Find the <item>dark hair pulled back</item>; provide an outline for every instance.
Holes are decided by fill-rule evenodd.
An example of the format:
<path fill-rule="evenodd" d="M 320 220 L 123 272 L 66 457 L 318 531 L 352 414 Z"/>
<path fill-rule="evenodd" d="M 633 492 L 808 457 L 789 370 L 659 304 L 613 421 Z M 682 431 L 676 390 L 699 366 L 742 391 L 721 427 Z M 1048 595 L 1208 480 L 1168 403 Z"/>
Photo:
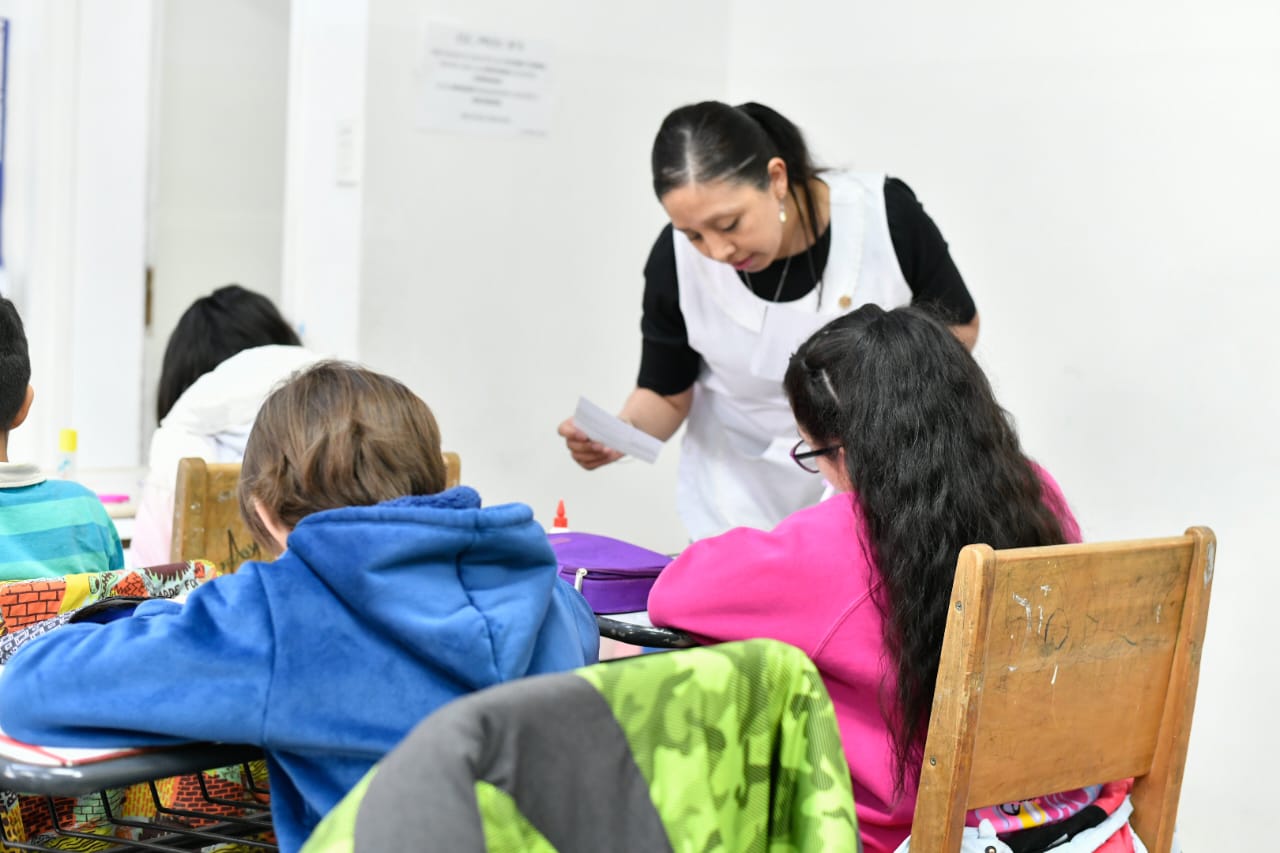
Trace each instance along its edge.
<path fill-rule="evenodd" d="M 815 166 L 802 133 L 793 122 L 769 107 L 752 101 L 735 106 L 716 101 L 706 101 L 677 108 L 665 118 L 655 138 L 651 158 L 654 191 L 659 199 L 672 190 L 691 184 L 724 181 L 748 184 L 762 190 L 769 186 L 768 162 L 776 156 L 786 165 L 789 193 L 795 201 L 811 238 L 816 238 L 816 211 L 809 186 L 822 170 Z"/>

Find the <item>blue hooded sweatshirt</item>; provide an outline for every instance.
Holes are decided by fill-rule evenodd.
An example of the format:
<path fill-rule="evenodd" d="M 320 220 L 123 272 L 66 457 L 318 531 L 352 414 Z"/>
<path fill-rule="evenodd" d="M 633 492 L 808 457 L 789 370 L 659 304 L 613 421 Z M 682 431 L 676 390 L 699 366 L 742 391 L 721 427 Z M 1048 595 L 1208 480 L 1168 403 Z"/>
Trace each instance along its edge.
<path fill-rule="evenodd" d="M 197 739 L 263 746 L 271 779 L 273 819 L 282 851 L 296 851 L 322 816 L 424 716 L 455 697 L 520 676 L 571 669 L 596 660 L 598 636 L 595 619 L 582 596 L 557 577 L 557 566 L 546 537 L 527 506 L 516 504 L 482 508 L 476 491 L 460 486 L 444 493 L 317 513 L 303 519 L 287 539 L 287 551 L 273 563 L 246 563 L 233 575 L 216 579 L 193 591 L 184 605 L 160 599 L 142 603 L 130 617 L 104 624 L 70 623 L 28 643 L 11 658 L 0 681 L 0 725 L 8 735 L 33 743 L 67 746 L 152 745 Z"/>

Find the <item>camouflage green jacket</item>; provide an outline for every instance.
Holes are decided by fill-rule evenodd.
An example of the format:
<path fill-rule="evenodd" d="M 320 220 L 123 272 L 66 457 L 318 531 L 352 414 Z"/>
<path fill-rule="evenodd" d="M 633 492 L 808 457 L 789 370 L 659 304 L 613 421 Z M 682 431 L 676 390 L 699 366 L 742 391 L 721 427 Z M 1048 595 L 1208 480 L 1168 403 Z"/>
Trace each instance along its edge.
<path fill-rule="evenodd" d="M 485 851 L 760 851 L 854 851 L 859 843 L 850 780 L 831 703 L 813 665 L 800 650 L 772 640 L 750 641 L 639 657 L 504 684 L 452 702 L 428 718 L 345 798 L 317 829 L 303 853 L 411 850 Z"/>

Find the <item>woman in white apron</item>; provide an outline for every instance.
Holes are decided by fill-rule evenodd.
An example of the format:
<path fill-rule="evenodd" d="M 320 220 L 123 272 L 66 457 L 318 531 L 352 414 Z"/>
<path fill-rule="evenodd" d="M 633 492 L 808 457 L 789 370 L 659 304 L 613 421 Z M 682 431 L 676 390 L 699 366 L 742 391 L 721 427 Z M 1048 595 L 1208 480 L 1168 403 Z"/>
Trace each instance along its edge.
<path fill-rule="evenodd" d="M 798 127 L 765 105 L 706 102 L 677 109 L 665 118 L 654 143 L 652 161 L 655 192 L 672 222 L 657 239 L 646 267 L 641 374 L 619 417 L 664 441 L 687 421 L 679 469 L 677 509 L 691 537 L 698 540 L 740 525 L 770 529 L 792 511 L 818 501 L 823 486 L 791 462 L 790 453 L 798 435 L 780 383 L 792 351 L 827 321 L 860 305 L 873 302 L 887 309 L 910 303 L 933 305 L 969 348 L 976 341 L 979 317 L 940 234 L 906 184 L 882 175 L 816 169 Z M 588 470 L 616 460 L 620 453 L 592 441 L 568 419 L 558 428 L 575 460 Z"/>

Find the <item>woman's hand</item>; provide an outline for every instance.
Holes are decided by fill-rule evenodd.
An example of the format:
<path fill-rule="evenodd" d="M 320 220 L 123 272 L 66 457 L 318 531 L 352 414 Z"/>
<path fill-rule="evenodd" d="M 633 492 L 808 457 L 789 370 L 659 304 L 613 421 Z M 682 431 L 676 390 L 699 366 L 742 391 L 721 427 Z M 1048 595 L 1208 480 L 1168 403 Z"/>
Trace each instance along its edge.
<path fill-rule="evenodd" d="M 619 414 L 621 420 L 664 442 L 672 436 L 687 417 L 692 402 L 693 392 L 691 388 L 673 395 L 660 395 L 648 389 L 636 388 L 628 398 Z M 560 424 L 556 432 L 566 439 L 566 444 L 574 460 L 585 469 L 590 470 L 615 461 L 625 454 L 592 440 L 575 426 L 571 417 Z"/>
<path fill-rule="evenodd" d="M 564 438 L 572 458 L 586 470 L 592 470 L 621 458 L 622 453 L 592 440 L 576 426 L 571 417 L 562 422 L 557 429 L 558 434 Z"/>

